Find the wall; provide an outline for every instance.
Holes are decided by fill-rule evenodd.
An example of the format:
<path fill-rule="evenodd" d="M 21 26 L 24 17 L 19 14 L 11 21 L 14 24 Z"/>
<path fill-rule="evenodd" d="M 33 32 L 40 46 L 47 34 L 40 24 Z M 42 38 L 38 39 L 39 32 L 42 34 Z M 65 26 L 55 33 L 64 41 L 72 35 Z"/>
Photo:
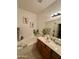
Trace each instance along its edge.
<path fill-rule="evenodd" d="M 20 27 L 20 32 L 21 30 L 20 34 L 25 37 L 24 38 L 24 39 L 29 41 L 28 39 L 31 39 L 32 39 L 33 35 L 33 29 L 37 28 L 36 27 L 37 19 L 37 15 L 31 12 L 24 10 L 20 8 L 18 8 L 17 13 L 17 26 Z M 28 23 L 26 25 L 23 20 L 24 18 L 22 17 L 26 17 L 28 21 Z M 31 28 L 30 26 L 30 22 L 33 22 L 34 24 L 34 28 Z M 27 38 L 27 39 L 26 39 L 26 38 Z"/>
<path fill-rule="evenodd" d="M 37 27 L 39 30 L 42 31 L 43 28 L 45 28 L 47 26 L 46 23 L 48 20 L 51 20 L 51 18 L 50 17 L 52 13 L 58 12 L 57 11 L 61 10 L 61 0 L 57 0 L 54 4 L 51 5 L 39 14 L 38 14 L 38 22 L 37 22 L 38 24 L 37 24 Z M 56 18 L 52 18 L 52 20 L 57 20 Z M 58 21 L 59 22 L 60 20 Z M 50 26 L 51 26 L 51 25 Z M 53 26 L 54 26 L 54 25 Z M 54 27 L 53 28 L 54 28 Z"/>

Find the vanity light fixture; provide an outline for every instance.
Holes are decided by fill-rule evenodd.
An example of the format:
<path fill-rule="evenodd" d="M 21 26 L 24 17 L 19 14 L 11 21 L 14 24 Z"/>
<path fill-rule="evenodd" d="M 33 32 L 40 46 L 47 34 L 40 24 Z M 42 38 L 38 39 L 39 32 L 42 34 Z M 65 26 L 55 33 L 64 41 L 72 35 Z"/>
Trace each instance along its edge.
<path fill-rule="evenodd" d="M 54 13 L 52 17 L 60 16 L 62 14 L 60 13 L 55 13 L 55 15 Z"/>
<path fill-rule="evenodd" d="M 60 10 L 57 12 L 52 14 L 51 17 L 61 16 L 59 15 L 61 15 L 61 11 Z"/>

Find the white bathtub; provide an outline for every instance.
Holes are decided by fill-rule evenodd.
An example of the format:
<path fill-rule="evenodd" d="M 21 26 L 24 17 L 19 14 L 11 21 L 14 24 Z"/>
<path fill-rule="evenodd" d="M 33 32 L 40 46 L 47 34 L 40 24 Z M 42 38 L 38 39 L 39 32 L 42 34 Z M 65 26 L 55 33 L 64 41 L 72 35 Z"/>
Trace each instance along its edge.
<path fill-rule="evenodd" d="M 31 39 L 28 39 L 28 41 L 25 39 L 22 40 L 17 43 L 17 56 L 18 58 L 21 57 L 25 57 L 23 58 L 27 57 L 28 53 L 29 53 L 34 49 L 32 48 L 36 45 L 34 45 L 37 41 L 37 39 L 35 38 Z"/>

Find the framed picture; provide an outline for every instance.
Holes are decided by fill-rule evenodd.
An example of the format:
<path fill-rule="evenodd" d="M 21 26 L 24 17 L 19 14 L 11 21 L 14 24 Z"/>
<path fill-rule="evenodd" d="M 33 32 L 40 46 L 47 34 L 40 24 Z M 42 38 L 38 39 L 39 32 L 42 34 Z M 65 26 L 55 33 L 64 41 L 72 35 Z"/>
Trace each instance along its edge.
<path fill-rule="evenodd" d="M 28 21 L 26 17 L 23 17 L 23 23 L 26 24 L 28 23 Z"/>
<path fill-rule="evenodd" d="M 30 28 L 34 28 L 34 23 L 32 22 L 30 22 Z"/>

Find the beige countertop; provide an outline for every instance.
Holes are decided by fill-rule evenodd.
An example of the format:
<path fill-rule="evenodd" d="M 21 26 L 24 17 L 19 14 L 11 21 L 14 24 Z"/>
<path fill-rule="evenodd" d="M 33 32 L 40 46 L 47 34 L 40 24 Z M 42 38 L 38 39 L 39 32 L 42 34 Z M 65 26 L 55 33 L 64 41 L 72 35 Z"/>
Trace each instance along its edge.
<path fill-rule="evenodd" d="M 48 40 L 44 37 L 39 37 L 37 38 L 41 41 L 54 51 L 61 56 L 61 46 L 56 44 L 52 39 L 52 42 L 49 38 Z M 56 38 L 54 37 L 53 37 L 54 39 Z"/>

